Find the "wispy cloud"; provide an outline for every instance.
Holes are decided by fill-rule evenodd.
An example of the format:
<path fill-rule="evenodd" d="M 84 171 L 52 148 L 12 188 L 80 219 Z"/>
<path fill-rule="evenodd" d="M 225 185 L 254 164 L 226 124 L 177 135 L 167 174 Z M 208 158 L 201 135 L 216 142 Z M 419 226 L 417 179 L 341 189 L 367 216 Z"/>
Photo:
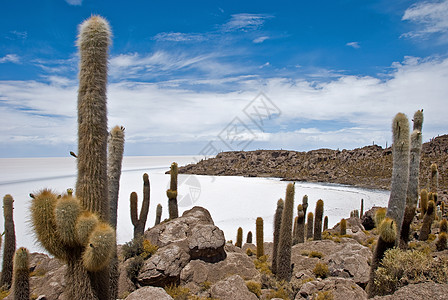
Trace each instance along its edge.
<path fill-rule="evenodd" d="M 78 6 L 82 5 L 82 0 L 65 0 L 69 5 Z"/>
<path fill-rule="evenodd" d="M 257 43 L 262 43 L 266 40 L 270 38 L 267 36 L 260 36 L 262 37 L 255 38 L 253 41 L 253 42 L 259 44 Z"/>
<path fill-rule="evenodd" d="M 230 20 L 221 27 L 225 31 L 245 31 L 256 30 L 260 28 L 264 24 L 266 20 L 274 16 L 263 14 L 255 14 L 241 13 L 232 15 Z"/>
<path fill-rule="evenodd" d="M 27 39 L 28 35 L 29 34 L 25 31 L 20 31 L 15 30 L 11 31 L 7 34 L 4 35 L 6 39 L 13 40 L 23 40 Z"/>
<path fill-rule="evenodd" d="M 20 57 L 18 55 L 14 54 L 8 54 L 3 57 L 0 58 L 0 63 L 9 63 L 7 62 L 14 63 L 20 63 Z"/>
<path fill-rule="evenodd" d="M 403 15 L 402 20 L 413 22 L 419 25 L 419 29 L 404 34 L 403 36 L 408 37 L 416 38 L 417 37 L 426 37 L 429 35 L 438 33 L 443 34 L 448 34 L 448 0 L 441 0 L 443 1 L 431 2 L 423 2 L 417 3 L 408 8 Z"/>
<path fill-rule="evenodd" d="M 154 39 L 158 41 L 163 41 L 180 42 L 201 41 L 203 41 L 207 39 L 206 35 L 198 33 L 190 33 L 170 32 L 162 32 L 153 37 L 155 38 Z"/>
<path fill-rule="evenodd" d="M 359 43 L 360 42 L 349 42 L 345 44 L 347 45 L 345 46 L 353 47 L 351 48 L 359 49 L 361 47 Z"/>

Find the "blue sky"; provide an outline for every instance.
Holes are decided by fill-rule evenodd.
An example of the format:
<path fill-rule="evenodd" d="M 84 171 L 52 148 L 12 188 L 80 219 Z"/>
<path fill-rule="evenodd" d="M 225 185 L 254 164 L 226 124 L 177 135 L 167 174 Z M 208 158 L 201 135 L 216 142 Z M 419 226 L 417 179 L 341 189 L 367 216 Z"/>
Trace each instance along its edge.
<path fill-rule="evenodd" d="M 93 14 L 99 14 L 110 22 L 113 33 L 113 44 L 110 50 L 108 101 L 109 128 L 119 124 L 126 127 L 125 155 L 153 155 L 202 154 L 220 150 L 287 149 L 302 151 L 320 148 L 349 149 L 375 143 L 384 146 L 391 143 L 390 123 L 396 112 L 404 112 L 411 118 L 416 109 L 424 108 L 425 120 L 423 128 L 424 141 L 448 131 L 446 120 L 448 91 L 448 0 L 440 1 L 244 1 L 108 1 L 70 0 L 22 1 L 1 1 L 0 20 L 0 123 L 3 128 L 0 134 L 0 157 L 67 156 L 69 151 L 76 151 L 76 103 L 78 56 L 75 44 L 78 24 Z M 271 109 L 262 114 L 260 103 L 269 104 Z"/>

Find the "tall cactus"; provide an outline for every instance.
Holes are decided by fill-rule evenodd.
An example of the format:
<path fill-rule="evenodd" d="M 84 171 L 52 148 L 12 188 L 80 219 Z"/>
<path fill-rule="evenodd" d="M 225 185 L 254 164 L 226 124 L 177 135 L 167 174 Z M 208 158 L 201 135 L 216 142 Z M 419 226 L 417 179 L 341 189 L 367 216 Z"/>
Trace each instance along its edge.
<path fill-rule="evenodd" d="M 294 187 L 294 183 L 289 183 L 287 186 L 284 207 L 282 214 L 279 241 L 277 252 L 277 271 L 276 275 L 278 280 L 284 280 L 289 281 L 292 273 L 291 262 L 292 234 L 292 226 L 294 207 L 294 195 L 295 191 Z"/>
<path fill-rule="evenodd" d="M 328 216 L 325 216 L 324 219 L 323 231 L 329 230 L 328 229 Z"/>
<path fill-rule="evenodd" d="M 170 172 L 171 177 L 170 184 L 170 188 L 167 192 L 168 202 L 169 218 L 172 219 L 177 218 L 179 213 L 178 212 L 177 194 L 178 172 L 178 167 L 177 163 L 173 162 L 171 165 Z"/>
<path fill-rule="evenodd" d="M 260 217 L 259 216 L 256 220 L 256 232 L 257 254 L 257 258 L 258 258 L 264 255 L 264 238 L 263 223 L 263 219 Z"/>
<path fill-rule="evenodd" d="M 432 165 L 431 163 L 430 169 L 429 188 L 429 192 L 432 193 L 437 193 L 438 191 L 438 168 L 437 164 L 433 163 Z"/>
<path fill-rule="evenodd" d="M 26 248 L 20 247 L 16 252 L 14 258 L 14 266 L 13 290 L 14 300 L 30 300 L 30 292 L 29 277 L 30 273 L 29 264 L 29 253 Z"/>
<path fill-rule="evenodd" d="M 364 210 L 364 201 L 365 200 L 361 199 L 361 203 L 360 218 L 364 217 L 363 216 Z"/>
<path fill-rule="evenodd" d="M 298 210 L 297 230 L 297 242 L 300 243 L 304 243 L 305 239 L 305 215 L 302 204 L 299 204 L 297 208 Z"/>
<path fill-rule="evenodd" d="M 400 241 L 399 246 L 403 249 L 407 248 L 407 244 L 409 240 L 410 229 L 410 225 L 414 218 L 418 200 L 419 172 L 421 151 L 422 145 L 422 136 L 420 131 L 414 130 L 411 136 L 410 163 L 409 178 L 407 191 L 406 198 L 406 206 L 402 225 L 400 235 Z"/>
<path fill-rule="evenodd" d="M 278 246 L 280 234 L 280 229 L 282 220 L 282 216 L 284 207 L 284 202 L 282 198 L 277 201 L 277 205 L 274 217 L 274 224 L 273 239 L 273 243 L 272 264 L 272 271 L 275 275 L 277 271 L 277 260 Z"/>
<path fill-rule="evenodd" d="M 111 34 L 108 22 L 99 16 L 92 16 L 80 25 L 77 44 L 79 48 L 80 58 L 78 100 L 78 175 L 76 185 L 76 196 L 82 217 L 86 213 L 94 214 L 99 220 L 98 224 L 91 229 L 87 244 L 78 243 L 74 247 L 69 241 L 62 238 L 59 231 L 63 230 L 67 233 L 66 237 L 70 237 L 69 231 L 76 231 L 76 227 L 90 228 L 84 224 L 78 224 L 80 220 L 76 220 L 75 229 L 71 218 L 69 223 L 59 218 L 64 215 L 63 211 L 56 213 L 59 202 L 55 194 L 47 190 L 42 191 L 34 199 L 31 207 L 33 227 L 39 240 L 48 252 L 67 262 L 66 279 L 67 284 L 66 293 L 68 298 L 84 300 L 106 300 L 110 299 L 109 270 L 108 266 L 115 244 L 115 236 L 114 229 L 108 225 L 110 212 L 108 194 L 107 161 L 107 106 L 106 95 L 108 50 Z M 92 221 L 88 218 L 84 218 L 81 223 L 87 220 Z"/>
<path fill-rule="evenodd" d="M 342 219 L 340 222 L 340 235 L 342 236 L 347 234 L 347 223 L 346 219 Z"/>
<path fill-rule="evenodd" d="M 107 172 L 108 176 L 108 184 L 110 207 L 110 223 L 114 229 L 116 229 L 117 223 L 117 212 L 118 204 L 119 186 L 121 174 L 123 156 L 124 148 L 124 127 L 116 126 L 110 131 L 108 143 L 108 168 Z"/>
<path fill-rule="evenodd" d="M 307 240 L 313 237 L 313 230 L 314 220 L 314 216 L 312 212 L 309 212 L 307 216 L 307 220 L 306 229 L 307 232 L 306 237 Z"/>
<path fill-rule="evenodd" d="M 140 216 L 138 216 L 138 200 L 137 193 L 132 192 L 130 198 L 130 208 L 131 220 L 134 227 L 134 239 L 136 239 L 140 236 L 143 236 L 147 219 L 148 211 L 149 213 L 150 199 L 150 188 L 149 177 L 147 173 L 143 173 L 143 196 L 142 207 L 140 212 Z"/>
<path fill-rule="evenodd" d="M 433 220 L 434 222 L 435 214 L 435 204 L 432 200 L 428 202 L 428 205 L 426 213 L 423 219 L 423 223 L 420 231 L 419 238 L 420 241 L 425 241 L 428 239 L 429 235 L 431 232 L 431 227 Z"/>
<path fill-rule="evenodd" d="M 316 204 L 315 212 L 314 229 L 314 236 L 313 240 L 321 240 L 322 238 L 322 226 L 323 216 L 324 204 L 323 200 L 319 199 Z"/>
<path fill-rule="evenodd" d="M 3 260 L 1 277 L 0 278 L 0 287 L 7 289 L 11 287 L 13 272 L 13 259 L 16 248 L 16 242 L 15 229 L 13 217 L 13 203 L 14 201 L 12 195 L 6 194 L 3 199 L 4 223 L 5 230 Z"/>
<path fill-rule="evenodd" d="M 156 210 L 156 216 L 155 225 L 156 225 L 160 224 L 161 220 L 162 212 L 162 205 L 160 204 L 158 204 Z"/>
<path fill-rule="evenodd" d="M 240 226 L 237 231 L 237 237 L 235 246 L 241 248 L 242 246 L 243 234 L 243 230 Z"/>

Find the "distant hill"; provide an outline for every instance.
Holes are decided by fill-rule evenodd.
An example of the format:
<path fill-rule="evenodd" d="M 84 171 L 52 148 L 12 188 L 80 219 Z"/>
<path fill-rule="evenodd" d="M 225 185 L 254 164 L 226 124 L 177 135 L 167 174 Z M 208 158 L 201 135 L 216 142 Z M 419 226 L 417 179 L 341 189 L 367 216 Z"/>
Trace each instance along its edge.
<path fill-rule="evenodd" d="M 179 173 L 205 175 L 223 175 L 261 177 L 278 177 L 286 180 L 335 183 L 352 185 L 360 187 L 382 189 L 390 189 L 392 170 L 392 151 L 390 147 L 385 149 L 376 145 L 350 150 L 341 150 L 321 149 L 304 152 L 277 150 L 236 151 L 219 153 L 216 157 L 205 160 L 179 168 Z M 448 183 L 448 134 L 434 138 L 429 142 L 423 144 L 420 171 L 420 188 L 427 187 L 430 165 L 436 163 L 439 169 L 439 195 L 443 188 L 445 194 Z"/>

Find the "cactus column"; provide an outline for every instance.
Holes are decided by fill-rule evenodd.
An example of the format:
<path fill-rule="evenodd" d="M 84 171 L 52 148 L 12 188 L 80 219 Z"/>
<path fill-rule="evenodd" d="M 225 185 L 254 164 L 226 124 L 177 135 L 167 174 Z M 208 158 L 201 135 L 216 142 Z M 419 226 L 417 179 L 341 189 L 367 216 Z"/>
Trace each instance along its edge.
<path fill-rule="evenodd" d="M 17 250 L 15 254 L 14 261 L 14 271 L 13 290 L 14 300 L 29 300 L 30 298 L 29 273 L 30 275 L 29 262 L 29 254 L 27 249 L 22 247 Z"/>
<path fill-rule="evenodd" d="M 324 203 L 321 199 L 317 201 L 315 211 L 314 230 L 314 236 L 313 240 L 321 240 L 322 238 L 322 229 L 323 209 Z"/>
<path fill-rule="evenodd" d="M 293 183 L 289 183 L 287 186 L 284 206 L 281 223 L 279 241 L 277 252 L 277 270 L 276 276 L 278 280 L 284 280 L 289 281 L 292 273 L 291 264 L 292 231 L 292 226 L 294 206 L 294 194 L 295 192 Z"/>
<path fill-rule="evenodd" d="M 130 208 L 131 220 L 134 227 L 134 240 L 139 236 L 143 236 L 148 213 L 150 204 L 150 186 L 148 174 L 144 172 L 143 177 L 143 196 L 142 207 L 140 212 L 140 216 L 138 218 L 138 202 L 137 193 L 133 192 L 130 197 Z"/>
<path fill-rule="evenodd" d="M 263 219 L 260 217 L 259 216 L 256 220 L 256 240 L 257 246 L 257 258 L 258 258 L 264 255 L 264 236 L 263 223 Z"/>
<path fill-rule="evenodd" d="M 14 201 L 12 195 L 6 194 L 3 199 L 4 221 L 4 226 L 5 230 L 3 260 L 1 277 L 0 278 L 0 287 L 7 290 L 11 287 L 13 272 L 13 259 L 16 248 L 16 244 L 15 229 L 13 217 L 13 203 Z"/>
<path fill-rule="evenodd" d="M 237 237 L 235 246 L 241 248 L 242 246 L 243 234 L 243 230 L 240 226 L 237 231 Z"/>
<path fill-rule="evenodd" d="M 171 165 L 170 174 L 171 175 L 170 188 L 167 192 L 168 201 L 169 219 L 173 219 L 178 217 L 178 208 L 177 197 L 178 167 L 177 163 L 173 162 Z"/>
<path fill-rule="evenodd" d="M 160 204 L 158 204 L 156 210 L 156 216 L 155 225 L 156 225 L 160 224 L 161 220 L 162 212 L 162 205 Z"/>
<path fill-rule="evenodd" d="M 273 243 L 272 264 L 272 271 L 275 275 L 277 271 L 277 262 L 278 246 L 280 233 L 280 229 L 282 220 L 282 215 L 284 206 L 284 202 L 282 198 L 277 201 L 277 206 L 274 217 L 274 222 Z"/>
<path fill-rule="evenodd" d="M 305 239 L 305 214 L 303 210 L 303 205 L 301 204 L 299 204 L 297 210 L 298 208 L 297 232 L 297 242 L 300 243 L 304 243 Z"/>

